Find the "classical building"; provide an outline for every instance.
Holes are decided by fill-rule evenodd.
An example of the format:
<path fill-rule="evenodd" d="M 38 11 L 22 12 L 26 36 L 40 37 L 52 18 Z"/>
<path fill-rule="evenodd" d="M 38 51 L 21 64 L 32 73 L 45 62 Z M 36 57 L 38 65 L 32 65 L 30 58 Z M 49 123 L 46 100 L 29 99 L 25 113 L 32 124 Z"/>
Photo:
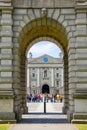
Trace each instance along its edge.
<path fill-rule="evenodd" d="M 59 93 L 63 94 L 63 59 L 62 57 L 56 58 L 50 56 L 45 54 L 46 55 L 39 56 L 41 57 L 34 58 L 30 58 L 28 59 L 28 63 L 27 68 L 28 66 L 28 72 L 27 76 L 28 74 L 27 81 L 28 93 L 36 94 L 41 93 L 47 93 L 55 95 L 55 94 Z"/>

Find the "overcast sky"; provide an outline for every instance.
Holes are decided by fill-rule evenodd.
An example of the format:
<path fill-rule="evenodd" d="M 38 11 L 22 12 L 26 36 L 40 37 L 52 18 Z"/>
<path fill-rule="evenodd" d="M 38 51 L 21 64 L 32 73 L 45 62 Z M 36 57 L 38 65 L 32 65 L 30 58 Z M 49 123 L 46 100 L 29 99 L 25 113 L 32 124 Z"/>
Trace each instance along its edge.
<path fill-rule="evenodd" d="M 58 57 L 59 53 L 61 52 L 60 48 L 53 43 L 48 41 L 42 41 L 37 43 L 31 47 L 28 54 L 31 52 L 34 59 L 34 57 L 36 57 L 43 56 L 41 55 L 47 54 L 54 57 Z"/>

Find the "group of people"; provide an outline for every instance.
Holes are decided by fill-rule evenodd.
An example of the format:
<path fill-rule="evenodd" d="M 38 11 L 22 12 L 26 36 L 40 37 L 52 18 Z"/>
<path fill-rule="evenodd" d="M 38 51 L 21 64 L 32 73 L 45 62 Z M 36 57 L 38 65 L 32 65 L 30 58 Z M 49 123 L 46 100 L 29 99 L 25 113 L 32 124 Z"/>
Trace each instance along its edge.
<path fill-rule="evenodd" d="M 50 94 L 39 94 L 39 93 L 34 95 L 30 93 L 31 94 L 27 94 L 27 95 L 26 99 L 27 97 L 27 102 L 45 102 L 43 101 L 50 102 L 62 102 L 63 98 L 61 94 L 59 94 L 59 93 L 54 95 Z"/>
<path fill-rule="evenodd" d="M 42 102 L 42 95 L 41 94 L 37 94 L 33 95 L 30 93 L 31 94 L 27 94 L 27 101 L 30 102 Z"/>

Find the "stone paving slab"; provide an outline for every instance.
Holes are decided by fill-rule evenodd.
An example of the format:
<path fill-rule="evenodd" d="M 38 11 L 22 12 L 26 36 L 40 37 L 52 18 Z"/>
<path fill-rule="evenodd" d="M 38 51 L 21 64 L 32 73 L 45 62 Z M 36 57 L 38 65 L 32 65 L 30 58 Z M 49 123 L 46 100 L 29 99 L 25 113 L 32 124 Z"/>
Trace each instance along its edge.
<path fill-rule="evenodd" d="M 18 125 L 14 125 L 10 130 L 78 130 L 75 125 L 71 124 L 16 124 Z"/>

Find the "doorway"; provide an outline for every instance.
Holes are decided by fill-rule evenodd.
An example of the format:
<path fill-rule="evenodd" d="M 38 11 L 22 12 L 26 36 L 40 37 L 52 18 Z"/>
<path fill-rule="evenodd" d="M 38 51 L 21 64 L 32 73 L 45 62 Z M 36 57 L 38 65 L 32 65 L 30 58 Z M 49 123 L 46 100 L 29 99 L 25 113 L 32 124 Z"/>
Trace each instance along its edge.
<path fill-rule="evenodd" d="M 45 93 L 49 94 L 50 93 L 49 86 L 46 84 L 45 83 L 42 87 L 42 94 L 46 94 Z"/>

